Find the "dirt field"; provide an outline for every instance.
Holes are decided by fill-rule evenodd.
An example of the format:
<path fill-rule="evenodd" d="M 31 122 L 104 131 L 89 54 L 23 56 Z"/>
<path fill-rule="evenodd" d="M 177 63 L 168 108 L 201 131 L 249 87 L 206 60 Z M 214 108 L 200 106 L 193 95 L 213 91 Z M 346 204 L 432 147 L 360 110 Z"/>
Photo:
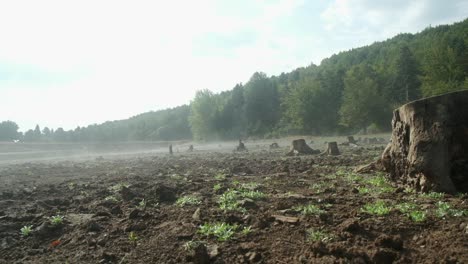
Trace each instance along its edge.
<path fill-rule="evenodd" d="M 286 157 L 287 147 L 285 141 L 280 141 L 280 149 L 268 150 L 268 142 L 246 142 L 249 153 L 233 153 L 234 142 L 195 147 L 195 152 L 185 152 L 187 145 L 176 146 L 173 157 L 152 148 L 138 154 L 128 152 L 91 154 L 78 159 L 75 152 L 66 157 L 60 152 L 46 158 L 35 156 L 33 162 L 26 162 L 26 154 L 13 157 L 4 153 L 0 169 L 0 263 L 291 263 L 468 263 L 468 194 L 451 195 L 434 193 L 418 194 L 389 182 L 379 173 L 364 175 L 353 173 L 353 169 L 377 158 L 384 145 L 364 145 L 360 147 L 339 146 L 342 156 L 314 156 Z M 312 147 L 324 150 L 323 142 L 315 142 Z M 12 147 L 7 152 L 17 152 L 18 148 Z M 61 159 L 53 162 L 58 155 Z"/>

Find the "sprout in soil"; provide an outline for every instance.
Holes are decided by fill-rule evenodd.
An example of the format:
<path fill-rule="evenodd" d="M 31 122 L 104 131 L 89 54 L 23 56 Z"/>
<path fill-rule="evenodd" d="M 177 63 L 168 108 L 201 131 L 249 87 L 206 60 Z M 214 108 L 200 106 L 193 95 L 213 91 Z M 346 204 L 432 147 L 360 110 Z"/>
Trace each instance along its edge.
<path fill-rule="evenodd" d="M 63 222 L 64 216 L 58 215 L 50 217 L 51 224 L 55 226 L 58 225 L 62 224 Z"/>
<path fill-rule="evenodd" d="M 25 226 L 20 229 L 20 231 L 22 235 L 22 236 L 27 237 L 25 236 L 29 236 L 29 235 L 32 231 L 32 225 L 28 225 L 30 226 Z"/>

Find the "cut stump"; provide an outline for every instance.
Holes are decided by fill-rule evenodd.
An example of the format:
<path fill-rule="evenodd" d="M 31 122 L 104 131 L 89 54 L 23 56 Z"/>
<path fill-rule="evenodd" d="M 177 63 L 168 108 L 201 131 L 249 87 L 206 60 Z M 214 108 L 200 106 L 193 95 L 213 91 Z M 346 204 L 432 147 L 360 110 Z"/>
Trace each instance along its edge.
<path fill-rule="evenodd" d="M 292 141 L 292 146 L 291 144 L 290 151 L 285 155 L 289 156 L 300 155 L 319 154 L 321 152 L 318 150 L 314 150 L 307 145 L 304 139 L 298 139 Z"/>
<path fill-rule="evenodd" d="M 394 111 L 392 123 L 392 139 L 385 149 L 381 159 L 383 166 L 392 178 L 421 191 L 464 192 L 468 192 L 468 143 L 468 91 L 461 91 L 410 102 Z"/>
<path fill-rule="evenodd" d="M 328 147 L 326 153 L 326 154 L 331 155 L 340 155 L 340 152 L 338 148 L 337 142 L 328 142 Z"/>

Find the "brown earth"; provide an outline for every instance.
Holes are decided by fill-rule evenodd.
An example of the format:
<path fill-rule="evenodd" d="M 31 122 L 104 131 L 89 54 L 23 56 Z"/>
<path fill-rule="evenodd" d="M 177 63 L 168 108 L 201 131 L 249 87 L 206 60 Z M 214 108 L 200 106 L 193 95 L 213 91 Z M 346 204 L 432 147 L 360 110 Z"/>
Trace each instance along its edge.
<path fill-rule="evenodd" d="M 121 159 L 98 158 L 94 160 L 23 163 L 4 165 L 0 168 L 0 263 L 184 263 L 188 262 L 235 263 L 468 263 L 468 236 L 467 195 L 420 195 L 386 183 L 378 183 L 382 176 L 377 174 L 361 175 L 352 172 L 355 167 L 368 163 L 380 155 L 382 147 L 340 147 L 341 156 L 309 156 L 285 157 L 286 149 L 268 150 L 268 144 L 248 153 L 206 152 L 176 153 L 172 156 L 154 155 Z M 266 197 L 259 199 L 239 199 L 243 210 L 223 211 L 218 204 L 221 195 L 229 190 L 243 190 L 262 192 Z M 217 222 L 236 224 L 240 227 L 230 239 L 223 241 L 199 233 L 200 225 Z M 395 208 L 403 202 L 413 202 L 426 214 L 426 219 L 417 223 Z M 363 212 L 363 206 L 378 200 L 385 201 L 392 209 L 387 215 L 379 216 Z M 461 213 L 442 216 L 437 214 L 438 204 L 442 200 Z M 176 200 L 186 195 L 198 197 L 201 204 L 178 206 Z M 302 214 L 295 207 L 310 204 L 320 209 L 320 213 Z M 315 240 L 307 235 L 310 229 L 322 231 L 326 236 Z M 55 215 L 65 216 L 62 224 L 52 225 L 49 218 Z M 19 229 L 32 224 L 30 236 L 23 236 Z M 138 237 L 133 241 L 129 239 L 130 231 Z M 244 234 L 241 229 L 251 227 L 250 233 Z M 190 241 L 201 246 L 190 249 Z M 146 200 L 146 207 L 139 202 Z"/>

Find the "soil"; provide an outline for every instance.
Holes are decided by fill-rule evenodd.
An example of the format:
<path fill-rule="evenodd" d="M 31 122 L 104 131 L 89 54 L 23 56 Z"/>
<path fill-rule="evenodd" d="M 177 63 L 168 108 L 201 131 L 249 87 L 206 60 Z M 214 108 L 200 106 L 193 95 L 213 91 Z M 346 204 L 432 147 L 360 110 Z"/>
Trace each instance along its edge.
<path fill-rule="evenodd" d="M 409 192 L 393 184 L 390 192 L 377 192 L 361 193 L 359 187 L 374 188 L 365 181 L 374 177 L 377 173 L 357 175 L 353 170 L 376 159 L 382 151 L 384 145 L 357 147 L 340 146 L 341 156 L 313 155 L 286 157 L 287 148 L 269 149 L 269 144 L 260 144 L 246 152 L 195 150 L 189 153 L 157 154 L 118 158 L 99 157 L 87 160 L 24 162 L 4 164 L 0 167 L 0 263 L 278 263 L 468 263 L 468 215 L 438 217 L 435 213 L 438 202 L 443 201 L 460 210 L 468 210 L 467 194 L 449 195 L 433 198 Z M 256 200 L 244 199 L 241 203 L 245 211 L 223 211 L 218 205 L 219 197 L 226 191 L 240 188 L 243 184 L 265 194 L 264 198 Z M 199 233 L 200 225 L 217 222 L 236 224 L 240 227 L 251 227 L 250 233 L 244 234 L 238 229 L 230 239 L 223 241 Z M 423 222 L 414 222 L 394 206 L 404 202 L 413 202 L 428 212 Z M 363 205 L 381 200 L 394 207 L 388 215 L 378 216 L 363 212 Z M 294 208 L 312 203 L 323 210 L 318 215 L 303 215 Z M 200 198 L 201 204 L 180 206 L 175 201 L 186 194 Z M 310 229 L 325 232 L 329 237 L 315 241 L 307 235 Z M 63 223 L 51 225 L 50 216 L 63 215 Z M 33 229 L 28 236 L 23 236 L 19 229 L 31 225 Z M 191 241 L 202 245 L 193 249 L 189 247 Z M 130 234 L 137 237 L 129 240 Z"/>

